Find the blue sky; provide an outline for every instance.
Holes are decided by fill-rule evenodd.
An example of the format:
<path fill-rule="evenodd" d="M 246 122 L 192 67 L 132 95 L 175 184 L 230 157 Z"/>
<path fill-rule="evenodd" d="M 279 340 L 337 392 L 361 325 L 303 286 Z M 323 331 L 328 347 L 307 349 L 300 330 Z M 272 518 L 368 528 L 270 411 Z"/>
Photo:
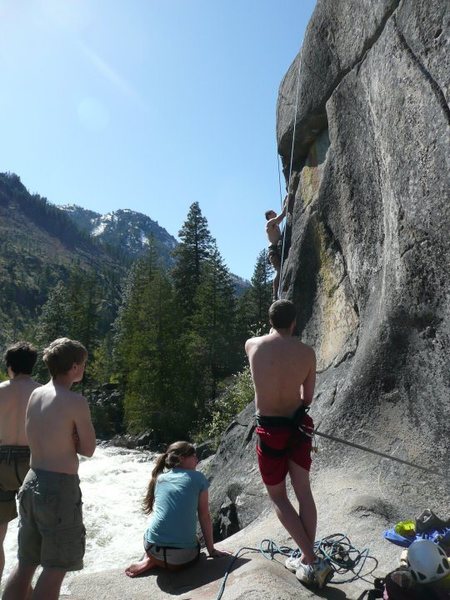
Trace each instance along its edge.
<path fill-rule="evenodd" d="M 280 207 L 275 130 L 275 112 L 279 84 L 298 51 L 316 1 L 305 0 L 0 0 L 0 56 L 2 87 L 0 98 L 0 171 L 17 172 L 25 186 L 56 204 L 74 203 L 102 214 L 125 207 L 146 214 L 176 237 L 192 202 L 198 201 L 229 270 L 245 278 L 251 277 L 258 252 L 265 247 L 264 210 Z"/>

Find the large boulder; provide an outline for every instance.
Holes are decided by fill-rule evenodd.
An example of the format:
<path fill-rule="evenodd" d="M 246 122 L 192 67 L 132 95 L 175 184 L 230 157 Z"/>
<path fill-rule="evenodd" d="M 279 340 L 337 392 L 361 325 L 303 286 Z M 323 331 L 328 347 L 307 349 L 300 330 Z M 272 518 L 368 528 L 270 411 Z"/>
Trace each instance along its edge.
<path fill-rule="evenodd" d="M 412 1 L 386 3 L 384 16 L 379 14 L 382 3 L 374 2 L 356 29 L 344 16 L 329 22 L 327 6 L 334 11 L 348 2 L 320 2 L 309 28 L 320 57 L 323 45 L 342 68 L 325 104 L 323 130 L 313 134 L 306 153 L 297 156 L 293 169 L 300 173 L 291 231 L 292 242 L 282 279 L 283 293 L 297 303 L 301 335 L 317 349 L 319 366 L 316 413 L 324 430 L 444 472 L 448 465 L 449 415 L 450 242 L 449 171 L 450 113 L 447 103 L 449 92 L 449 4 L 444 0 L 419 3 Z M 393 487 L 405 484 L 404 492 L 415 493 L 418 471 L 391 466 Z M 434 477 L 421 493 L 436 505 L 448 506 L 444 478 Z M 342 27 L 365 39 L 358 45 L 364 49 L 354 61 L 356 43 L 333 46 L 328 39 L 342 39 Z M 344 452 L 351 462 L 373 462 L 373 458 L 360 454 Z M 279 101 L 280 115 L 288 92 L 281 87 Z M 300 56 L 313 56 L 307 43 Z M 315 104 L 323 97 L 321 78 Z M 376 33 L 369 32 L 377 21 Z"/>
<path fill-rule="evenodd" d="M 299 332 L 303 340 L 313 345 L 318 355 L 318 379 L 312 414 L 321 431 L 438 471 L 439 475 L 406 466 L 330 441 L 322 442 L 315 469 L 332 477 L 358 476 L 365 482 L 375 481 L 373 503 L 392 502 L 391 516 L 412 516 L 428 506 L 446 516 L 449 504 L 448 483 L 450 351 L 450 190 L 449 31 L 449 1 L 319 0 L 305 36 L 304 46 L 284 78 L 279 91 L 277 128 L 278 144 L 286 175 L 291 171 L 290 159 L 293 144 L 292 176 L 296 187 L 293 214 L 286 231 L 291 244 L 282 272 L 282 295 L 296 302 Z M 256 468 L 251 406 L 230 427 L 213 462 L 207 466 L 213 480 L 211 493 L 215 510 L 229 513 L 227 519 L 242 528 L 268 505 Z"/>

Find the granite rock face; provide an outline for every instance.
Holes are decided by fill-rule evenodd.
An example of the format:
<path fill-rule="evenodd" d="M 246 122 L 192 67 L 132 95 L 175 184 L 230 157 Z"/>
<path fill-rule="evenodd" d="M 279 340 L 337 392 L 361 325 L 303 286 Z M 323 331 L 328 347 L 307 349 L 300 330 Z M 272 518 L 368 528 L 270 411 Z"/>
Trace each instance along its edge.
<path fill-rule="evenodd" d="M 230 424 L 214 457 L 202 470 L 212 482 L 210 490 L 210 506 L 213 519 L 215 539 L 223 539 L 245 527 L 255 519 L 267 505 L 263 488 L 260 481 L 254 448 L 254 408 L 251 404 Z"/>
<path fill-rule="evenodd" d="M 449 507 L 450 275 L 450 51 L 450 6 L 447 0 L 420 2 L 413 0 L 319 0 L 309 25 L 302 49 L 280 85 L 277 112 L 277 136 L 287 180 L 290 173 L 298 179 L 293 214 L 286 231 L 291 243 L 282 272 L 282 295 L 297 303 L 299 335 L 316 349 L 319 372 L 312 415 L 322 431 L 442 472 L 441 476 L 414 469 L 330 441 L 322 443 L 316 466 L 360 473 L 363 479 L 382 480 L 383 495 L 407 506 L 429 506 L 444 515 Z M 210 470 L 218 474 L 213 481 L 212 494 L 216 504 L 223 503 L 233 485 L 238 483 L 237 520 L 243 527 L 268 504 L 256 470 L 250 408 L 243 412 L 225 437 Z M 294 142 L 292 170 L 289 161 Z"/>

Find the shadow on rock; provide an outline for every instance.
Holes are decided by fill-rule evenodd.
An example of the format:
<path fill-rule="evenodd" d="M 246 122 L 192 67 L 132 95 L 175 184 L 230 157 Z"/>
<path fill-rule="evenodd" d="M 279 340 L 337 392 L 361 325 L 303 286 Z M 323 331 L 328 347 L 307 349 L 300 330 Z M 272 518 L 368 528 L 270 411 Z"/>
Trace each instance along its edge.
<path fill-rule="evenodd" d="M 347 599 L 350 600 L 344 591 L 340 589 L 335 587 L 328 586 L 323 589 L 319 590 L 310 588 L 303 588 L 311 593 L 311 597 L 315 597 L 324 598 L 330 600 L 343 600 Z"/>
<path fill-rule="evenodd" d="M 162 591 L 175 595 L 180 595 L 202 587 L 208 584 L 222 579 L 225 575 L 230 564 L 231 558 L 227 556 L 219 558 L 209 559 L 202 553 L 198 562 L 185 570 L 177 572 L 171 572 L 161 569 L 155 569 L 142 574 L 139 578 L 143 578 L 155 576 L 157 585 Z M 234 572 L 250 560 L 249 559 L 239 558 L 234 561 L 232 570 Z"/>

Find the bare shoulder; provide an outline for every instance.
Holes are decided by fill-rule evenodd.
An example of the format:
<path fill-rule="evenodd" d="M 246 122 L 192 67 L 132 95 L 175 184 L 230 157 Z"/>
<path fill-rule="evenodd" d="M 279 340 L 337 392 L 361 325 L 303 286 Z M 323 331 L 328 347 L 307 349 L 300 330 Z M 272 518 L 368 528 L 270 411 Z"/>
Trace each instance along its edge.
<path fill-rule="evenodd" d="M 297 337 L 297 340 L 300 346 L 307 352 L 312 355 L 315 355 L 315 351 L 314 351 L 313 347 L 303 342 L 299 339 Z"/>
<path fill-rule="evenodd" d="M 69 416 L 74 419 L 83 418 L 89 410 L 87 400 L 82 394 L 69 390 L 64 395 L 64 399 L 61 396 L 60 398 L 64 400 L 65 407 Z"/>
<path fill-rule="evenodd" d="M 36 382 L 35 381 L 36 384 L 30 395 L 30 401 L 35 400 L 43 396 L 47 393 L 49 392 L 49 384 L 47 384 L 43 385 Z"/>
<path fill-rule="evenodd" d="M 3 404 L 8 401 L 8 399 L 10 396 L 10 381 L 5 381 L 0 384 L 0 402 Z"/>
<path fill-rule="evenodd" d="M 69 389 L 67 398 L 75 405 L 73 406 L 83 406 L 87 405 L 87 399 L 81 394 L 77 392 L 70 390 Z"/>
<path fill-rule="evenodd" d="M 306 344 L 299 339 L 297 337 L 296 342 L 300 352 L 306 357 L 314 361 L 315 361 L 316 357 L 315 352 L 312 346 Z"/>
<path fill-rule="evenodd" d="M 247 339 L 245 343 L 245 349 L 248 355 L 248 351 L 258 342 L 256 342 L 258 338 L 257 337 L 253 337 L 248 339 Z"/>
<path fill-rule="evenodd" d="M 249 338 L 245 343 L 245 350 L 248 355 L 249 351 L 258 346 L 262 344 L 264 340 L 267 336 L 254 336 L 256 337 Z"/>
<path fill-rule="evenodd" d="M 28 385 L 27 388 L 27 392 L 28 390 L 30 401 L 32 397 L 34 398 L 37 391 L 40 390 L 44 390 L 45 386 L 33 380 L 31 380 Z"/>

